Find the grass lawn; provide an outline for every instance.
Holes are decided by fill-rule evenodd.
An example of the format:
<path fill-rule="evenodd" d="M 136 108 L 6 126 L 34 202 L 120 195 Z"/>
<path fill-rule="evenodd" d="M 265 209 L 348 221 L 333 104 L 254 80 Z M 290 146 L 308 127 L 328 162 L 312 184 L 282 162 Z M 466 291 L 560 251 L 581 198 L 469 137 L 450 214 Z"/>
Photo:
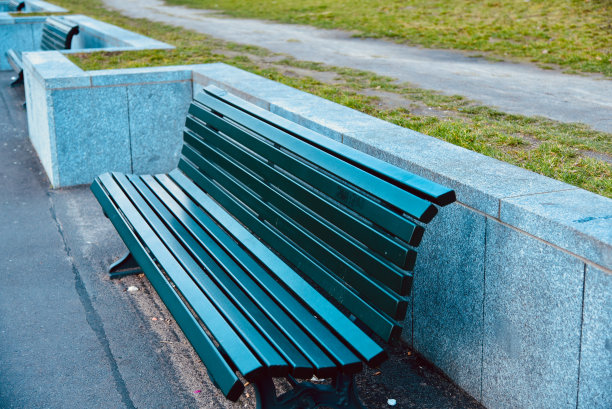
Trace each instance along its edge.
<path fill-rule="evenodd" d="M 219 40 L 187 30 L 145 20 L 127 18 L 115 12 L 104 9 L 99 0 L 56 0 L 55 3 L 78 13 L 82 13 L 177 46 L 177 50 L 156 50 L 115 53 L 102 52 L 71 55 L 71 60 L 85 70 L 162 65 L 174 65 L 213 62 L 224 62 L 392 122 L 542 174 L 612 198 L 612 134 L 595 131 L 584 125 L 561 123 L 546 119 L 507 114 L 482 106 L 459 96 L 445 96 L 438 93 L 396 83 L 392 79 L 361 71 L 296 60 L 257 47 L 240 45 Z"/>
<path fill-rule="evenodd" d="M 166 0 L 167 4 L 184 5 L 198 8 L 222 10 L 229 15 L 312 25 L 327 28 L 339 28 L 353 31 L 359 36 L 388 38 L 404 43 L 419 45 L 431 48 L 448 48 L 481 52 L 490 58 L 528 60 L 550 68 L 558 66 L 570 71 L 592 72 L 612 76 L 612 0 L 350 0 L 263 0 L 255 1 L 233 0 Z"/>

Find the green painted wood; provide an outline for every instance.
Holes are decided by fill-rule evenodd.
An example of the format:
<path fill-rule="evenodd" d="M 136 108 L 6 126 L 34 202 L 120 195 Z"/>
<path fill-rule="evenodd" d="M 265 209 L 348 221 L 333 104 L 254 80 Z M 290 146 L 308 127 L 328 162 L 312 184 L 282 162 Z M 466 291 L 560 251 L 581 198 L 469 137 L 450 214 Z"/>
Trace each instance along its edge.
<path fill-rule="evenodd" d="M 220 344 L 240 373 L 249 380 L 256 379 L 262 375 L 265 370 L 261 363 L 221 315 L 216 308 L 202 292 L 168 249 L 165 244 L 157 235 L 149 223 L 160 223 L 156 219 L 149 220 L 141 214 L 117 183 L 117 179 L 126 178 L 123 174 L 113 173 L 114 184 L 105 184 L 106 189 L 114 199 L 120 209 L 126 216 L 149 250 L 154 254 L 157 261 L 200 319 L 205 323 L 207 329 Z M 133 220 L 141 220 L 147 222 L 146 226 L 134 223 Z"/>
<path fill-rule="evenodd" d="M 370 301 L 368 306 L 373 305 L 396 320 L 400 320 L 405 317 L 407 306 L 407 301 L 372 280 L 358 268 L 324 243 L 322 239 L 301 228 L 294 219 L 289 217 L 274 207 L 268 205 L 241 182 L 237 180 L 227 172 L 229 165 L 219 166 L 210 161 L 215 159 L 212 151 L 197 152 L 185 145 L 183 151 L 183 155 L 199 167 L 200 171 L 224 188 L 216 191 L 213 197 L 227 207 L 236 207 L 230 203 L 236 197 L 258 215 L 256 223 L 273 232 L 274 237 L 268 233 L 267 243 L 276 249 L 279 240 L 284 242 L 288 238 L 295 247 L 301 250 L 287 259 L 299 266 L 307 257 L 311 263 L 320 263 L 326 267 L 327 276 L 333 275 L 335 279 L 331 282 L 325 278 L 320 280 L 315 276 L 310 277 L 329 293 L 337 291 L 337 285 L 346 286 L 345 281 L 363 297 Z M 254 227 L 247 219 L 241 219 L 250 228 Z M 355 310 L 353 313 L 358 316 L 368 312 Z M 287 237 L 278 239 L 281 235 Z M 250 183 L 257 183 L 252 179 Z M 264 219 L 268 223 L 261 223 Z"/>
<path fill-rule="evenodd" d="M 169 310 L 207 368 L 212 379 L 227 398 L 236 401 L 242 393 L 244 386 L 212 341 L 193 316 L 187 306 L 163 274 L 147 250 L 147 246 L 135 237 L 133 232 L 134 226 L 138 226 L 144 237 L 150 237 L 155 241 L 155 236 L 144 220 L 129 203 L 128 199 L 119 190 L 117 199 L 128 207 L 126 216 L 118 210 L 118 206 L 110 196 L 105 186 L 117 186 L 109 174 L 104 174 L 97 178 L 91 186 L 91 190 L 126 245 Z M 135 217 L 129 223 L 125 218 L 129 216 Z M 162 242 L 157 242 L 158 247 Z"/>
<path fill-rule="evenodd" d="M 22 11 L 25 7 L 25 1 L 11 0 L 10 0 L 8 4 L 9 8 L 9 11 Z"/>
<path fill-rule="evenodd" d="M 414 263 L 416 253 L 393 238 L 356 217 L 352 216 L 321 194 L 305 187 L 275 168 L 272 163 L 259 158 L 225 136 L 188 117 L 186 123 L 185 143 L 193 145 L 196 150 L 205 149 L 215 149 L 223 154 L 227 159 L 223 167 L 234 172 L 247 171 L 253 175 L 251 179 L 256 178 L 263 179 L 269 187 L 260 189 L 256 192 L 269 201 L 271 194 L 266 194 L 270 189 L 274 189 L 272 196 L 279 194 L 302 209 L 300 213 L 293 213 L 292 217 L 297 220 L 302 213 L 316 214 L 315 219 L 301 224 L 323 239 L 328 239 L 335 248 L 358 264 L 373 271 L 379 271 L 376 278 L 395 288 L 400 294 L 410 276 L 403 271 L 395 269 L 378 260 L 376 253 L 402 268 Z M 419 226 L 406 222 L 406 238 L 412 243 L 417 235 L 419 240 L 423 233 L 414 230 L 424 230 Z M 293 206 L 284 202 L 280 207 L 284 209 L 293 209 Z M 341 233 L 336 233 L 320 225 L 324 224 Z M 250 187 L 255 188 L 252 182 L 246 182 Z M 347 245 L 347 240 L 352 243 Z M 363 247 L 368 247 L 364 252 Z"/>
<path fill-rule="evenodd" d="M 211 236 L 210 228 L 214 221 L 201 212 L 197 221 L 191 215 L 186 213 L 182 206 L 193 207 L 194 203 L 188 200 L 179 204 L 173 196 L 160 185 L 158 180 L 151 177 L 144 177 L 144 182 L 155 192 L 158 197 L 181 222 L 193 237 L 200 242 L 201 247 L 206 249 L 209 257 L 214 259 L 217 264 L 223 267 L 224 274 L 219 274 L 217 278 L 227 293 L 236 297 L 245 308 L 245 314 L 257 315 L 257 321 L 263 323 L 262 330 L 270 336 L 277 344 L 280 351 L 285 351 L 288 359 L 298 360 L 303 368 L 297 368 L 303 372 L 299 377 L 308 378 L 312 376 L 312 366 L 314 366 L 317 374 L 333 374 L 337 372 L 337 364 L 341 367 L 360 362 L 352 353 L 349 360 L 334 351 L 328 352 L 334 359 L 336 363 L 333 362 L 298 324 L 302 317 L 294 317 L 287 314 L 283 309 L 281 304 L 277 304 L 266 291 L 270 293 L 270 289 L 266 287 L 262 288 L 245 270 L 244 261 L 240 264 L 236 261 L 246 258 L 252 260 L 251 256 L 242 251 L 237 253 L 226 248 L 231 238 L 225 234 L 219 232 L 219 226 L 213 227 L 217 231 L 217 235 Z M 259 274 L 268 274 L 260 268 Z M 297 347 L 302 351 L 297 353 Z"/>
<path fill-rule="evenodd" d="M 343 372 L 350 373 L 361 370 L 361 360 L 330 331 L 326 326 L 322 324 L 308 308 L 309 304 L 303 305 L 274 279 L 269 270 L 257 262 L 250 253 L 246 252 L 212 217 L 200 208 L 201 203 L 196 203 L 183 189 L 191 190 L 192 186 L 179 186 L 164 174 L 156 177 L 174 199 L 180 202 L 192 220 L 197 221 L 198 226 L 193 230 L 204 229 L 224 251 L 217 251 L 216 246 L 210 246 L 210 254 L 216 256 L 220 255 L 229 257 L 223 259 L 223 263 L 228 263 L 228 269 L 235 281 L 252 295 L 254 299 L 275 323 L 314 364 L 318 371 L 327 370 L 319 363 L 323 358 L 323 363 L 327 365 L 327 360 L 320 356 L 320 349 L 325 350 Z M 239 268 L 233 267 L 234 263 L 238 264 Z M 302 331 L 309 335 L 303 336 Z"/>
<path fill-rule="evenodd" d="M 453 190 L 412 173 L 367 154 L 351 148 L 341 143 L 319 134 L 294 122 L 287 120 L 233 95 L 213 85 L 209 85 L 203 89 L 208 94 L 263 121 L 323 150 L 351 164 L 369 172 L 376 176 L 431 202 L 441 206 L 448 205 L 456 200 L 455 194 Z"/>
<path fill-rule="evenodd" d="M 302 321 L 302 325 L 312 325 L 314 329 L 310 331 L 316 334 L 320 332 L 307 314 L 302 314 L 298 311 L 300 307 L 292 297 L 296 296 L 323 321 L 327 324 L 328 328 L 342 339 L 369 365 L 375 365 L 383 360 L 385 356 L 384 350 L 378 345 L 294 270 L 283 261 L 207 194 L 186 174 L 178 170 L 174 170 L 168 175 L 185 193 L 172 192 L 178 194 L 186 194 L 212 217 L 246 249 L 258 259 L 275 278 L 287 288 L 291 289 L 291 296 L 282 299 L 283 293 L 274 280 L 262 282 L 264 288 L 269 288 L 271 293 L 284 305 L 288 308 L 295 308 Z M 265 275 L 253 275 L 258 279 L 268 277 Z M 389 338 L 393 330 L 387 328 Z"/>
<path fill-rule="evenodd" d="M 361 369 L 361 362 L 350 349 L 339 341 L 336 335 L 316 318 L 315 313 L 310 310 L 311 304 L 310 300 L 306 301 L 304 305 L 300 304 L 293 295 L 275 280 L 268 269 L 277 265 L 286 266 L 277 259 L 271 267 L 269 259 L 265 264 L 265 268 L 218 224 L 230 221 L 228 213 L 219 222 L 201 208 L 211 210 L 218 215 L 224 215 L 213 206 L 210 198 L 202 193 L 194 184 L 183 179 L 184 184 L 179 185 L 172 179 L 165 175 L 157 175 L 156 179 L 176 201 L 180 202 L 183 208 L 198 225 L 224 249 L 223 253 L 211 249 L 210 253 L 216 255 L 220 254 L 229 256 L 228 262 L 235 261 L 241 268 L 229 268 L 235 281 L 241 285 L 249 284 L 249 290 L 257 303 L 261 303 L 262 308 L 269 312 L 269 317 L 303 350 L 310 345 L 305 340 L 295 337 L 302 333 L 293 327 L 297 325 L 310 335 L 315 343 L 329 354 L 345 373 L 351 373 Z M 261 295 L 258 289 L 255 293 L 252 288 L 260 288 L 267 296 Z M 254 236 L 250 236 L 250 240 L 257 240 Z M 241 244 L 247 237 L 241 237 Z M 278 306 L 285 311 L 278 312 Z M 250 283 L 257 283 L 254 287 Z M 274 301 L 269 302 L 267 297 Z M 287 313 L 288 320 L 284 319 Z M 200 202 L 197 198 L 205 200 Z M 191 193 L 193 197 L 186 194 Z"/>
<path fill-rule="evenodd" d="M 205 191 L 209 192 L 213 197 L 233 215 L 246 225 L 266 243 L 275 243 L 275 249 L 294 264 L 310 278 L 326 289 L 328 293 L 358 317 L 383 338 L 388 337 L 400 330 L 399 324 L 370 305 L 354 291 L 346 287 L 340 279 L 311 258 L 300 249 L 294 245 L 281 234 L 260 219 L 250 210 L 227 196 L 223 189 L 206 177 L 198 170 L 183 160 L 180 165 L 183 172 Z"/>
<path fill-rule="evenodd" d="M 55 50 L 70 49 L 73 36 L 79 33 L 79 26 L 56 17 L 48 17 L 43 27 L 43 31 L 41 43 L 41 49 L 46 50 Z"/>
<path fill-rule="evenodd" d="M 175 219 L 171 216 L 169 212 L 142 183 L 137 177 L 128 179 L 123 176 L 116 176 L 117 181 L 158 235 L 199 288 L 202 293 L 207 297 L 242 340 L 265 366 L 269 375 L 274 376 L 286 376 L 289 372 L 287 363 L 236 306 L 213 281 L 207 272 L 218 268 L 214 263 L 192 254 L 188 250 L 198 249 L 198 244 Z M 208 324 L 207 317 L 203 317 L 202 320 L 209 329 L 213 324 Z M 234 362 L 235 366 L 240 368 L 240 362 Z M 215 335 L 215 329 L 211 329 L 211 333 Z M 202 265 L 207 271 L 203 270 L 198 263 Z"/>
<path fill-rule="evenodd" d="M 184 243 L 197 254 L 198 261 L 209 269 L 211 276 L 233 302 L 241 307 L 243 314 L 248 317 L 292 365 L 292 375 L 302 378 L 310 378 L 313 373 L 313 365 L 320 371 L 335 373 L 337 365 L 322 351 L 309 338 L 283 311 L 280 307 L 272 302 L 262 289 L 257 286 L 231 257 L 199 226 L 197 222 L 187 215 L 178 203 L 151 177 L 147 177 L 142 181 L 155 192 L 158 202 L 162 200 L 176 219 L 182 226 L 175 231 L 183 241 L 187 237 L 194 237 L 198 245 Z M 305 357 L 295 346 L 302 346 Z M 286 328 L 278 324 L 285 324 Z"/>
<path fill-rule="evenodd" d="M 328 171 L 345 181 L 356 186 L 367 186 L 368 192 L 384 201 L 397 209 L 410 215 L 423 222 L 429 222 L 437 212 L 436 207 L 429 202 L 354 166 L 322 150 L 288 134 L 237 109 L 232 107 L 205 93 L 199 93 L 195 98 L 194 103 L 190 106 L 189 113 L 195 116 L 202 114 L 206 116 L 206 120 L 218 122 L 216 115 L 206 115 L 206 110 L 202 109 L 205 104 L 212 110 L 263 136 L 268 140 Z M 213 127 L 220 130 L 214 123 Z"/>
<path fill-rule="evenodd" d="M 189 115 L 196 114 L 185 123 L 191 124 L 199 120 L 207 121 L 211 127 L 220 131 L 229 136 L 238 143 L 254 152 L 272 163 L 277 167 L 297 178 L 299 183 L 306 184 L 311 186 L 342 205 L 362 216 L 386 230 L 408 242 L 412 241 L 415 224 L 388 208 L 350 186 L 335 179 L 321 169 L 315 167 L 299 158 L 288 154 L 277 147 L 259 138 L 254 138 L 253 134 L 241 129 L 198 106 L 192 104 Z"/>
<path fill-rule="evenodd" d="M 63 32 L 58 30 L 51 26 L 45 25 L 43 28 L 43 38 L 44 38 L 55 44 L 63 46 L 65 43 L 67 32 Z"/>
<path fill-rule="evenodd" d="M 373 280 L 348 259 L 352 259 L 365 270 L 373 270 L 383 274 L 388 274 L 393 271 L 389 266 L 364 248 L 323 222 L 317 215 L 310 213 L 246 171 L 243 163 L 237 165 L 218 151 L 208 147 L 195 137 L 186 136 L 187 144 L 197 144 L 198 155 L 190 152 L 186 156 L 220 184 L 257 213 L 260 219 L 265 219 L 290 239 L 307 254 L 316 254 L 316 261 L 322 263 L 372 303 L 396 319 L 403 319 L 407 302 Z M 275 243 L 269 243 L 274 247 Z"/>

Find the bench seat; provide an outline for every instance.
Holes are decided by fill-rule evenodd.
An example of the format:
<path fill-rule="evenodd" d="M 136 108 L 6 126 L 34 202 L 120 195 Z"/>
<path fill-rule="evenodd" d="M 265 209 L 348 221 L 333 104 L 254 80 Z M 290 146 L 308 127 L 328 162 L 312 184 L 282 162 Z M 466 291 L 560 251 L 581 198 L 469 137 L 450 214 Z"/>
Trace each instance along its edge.
<path fill-rule="evenodd" d="M 210 377 L 228 399 L 237 400 L 244 388 L 238 374 L 255 385 L 259 408 L 291 408 L 307 395 L 329 407 L 361 408 L 353 388 L 352 376 L 366 366 L 377 366 L 387 358 L 384 349 L 374 340 L 397 341 L 406 312 L 416 252 L 424 227 L 438 211 L 434 204 L 445 205 L 455 201 L 453 191 L 349 148 L 252 105 L 215 87 L 208 87 L 193 100 L 186 122 L 182 155 L 178 168 L 164 175 L 128 175 L 114 172 L 99 176 L 92 185 L 92 191 L 128 248 L 131 256 L 146 275 L 207 367 Z M 276 398 L 272 377 L 287 377 L 295 389 L 282 403 Z M 335 379 L 330 387 L 296 381 L 314 376 Z"/>
<path fill-rule="evenodd" d="M 178 287 L 199 319 L 223 348 L 226 355 L 247 380 L 254 382 L 264 375 L 278 377 L 289 375 L 302 379 L 331 377 L 340 372 L 352 374 L 362 370 L 362 362 L 374 366 L 385 360 L 385 351 L 278 257 L 180 171 L 173 171 L 169 175 L 137 176 L 114 173 L 101 176 L 96 183 L 94 193 L 104 208 L 116 208 L 118 212 L 109 214 L 115 226 L 121 225 L 123 230 L 132 229 L 141 240 L 137 245 L 146 261 L 157 273 L 155 278 L 148 277 L 174 316 L 189 314 L 178 293 L 168 284 L 172 282 Z M 191 319 L 181 324 L 207 367 L 218 368 L 214 375 L 215 381 L 227 397 L 235 400 L 242 390 L 238 378 L 200 326 L 194 325 Z M 297 293 L 292 295 L 287 286 Z"/>

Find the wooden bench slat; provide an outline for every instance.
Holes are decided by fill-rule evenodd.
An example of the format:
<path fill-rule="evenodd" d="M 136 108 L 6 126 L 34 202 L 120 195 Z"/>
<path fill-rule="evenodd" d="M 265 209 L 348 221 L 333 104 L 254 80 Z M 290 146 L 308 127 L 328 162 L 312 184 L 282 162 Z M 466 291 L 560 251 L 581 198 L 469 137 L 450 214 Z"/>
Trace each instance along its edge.
<path fill-rule="evenodd" d="M 229 161 L 222 167 L 239 172 L 247 172 L 253 176 L 246 175 L 252 180 L 246 183 L 252 188 L 260 187 L 257 193 L 269 200 L 271 196 L 281 195 L 285 200 L 295 204 L 288 208 L 292 209 L 297 206 L 314 218 L 304 225 L 350 259 L 367 268 L 371 266 L 371 271 L 378 271 L 377 279 L 393 287 L 396 292 L 403 294 L 409 286 L 410 276 L 404 271 L 398 270 L 378 259 L 371 250 L 402 268 L 413 264 L 416 256 L 414 251 L 378 230 L 351 215 L 322 195 L 306 188 L 291 178 L 274 168 L 273 164 L 260 159 L 243 148 L 224 135 L 189 117 L 186 122 L 187 129 L 192 129 L 194 133 L 185 132 L 185 143 L 199 143 L 197 149 L 215 149 Z M 411 241 L 419 240 L 422 235 L 422 227 L 411 223 L 406 227 L 421 231 L 410 236 Z M 254 177 L 265 180 L 265 188 L 261 183 L 253 182 Z M 350 244 L 346 244 L 346 239 L 337 235 L 347 235 Z M 294 212 L 291 216 L 297 220 L 298 216 Z M 362 244 L 368 247 L 366 251 L 362 248 Z M 343 233 L 337 233 L 333 230 L 338 230 Z"/>
<path fill-rule="evenodd" d="M 194 258 L 194 253 L 189 253 L 187 249 L 193 250 L 198 246 L 194 239 L 185 231 L 183 226 L 175 221 L 168 211 L 155 197 L 151 191 L 147 188 L 136 178 L 115 177 L 119 183 L 151 225 L 155 226 L 155 231 L 182 266 L 190 277 L 244 342 L 255 354 L 258 359 L 264 364 L 269 375 L 274 376 L 286 376 L 290 371 L 287 363 L 245 316 L 200 266 L 198 263 L 209 262 L 202 265 L 207 269 L 218 269 L 210 259 L 205 261 L 203 257 Z M 209 327 L 209 323 L 203 318 L 204 323 Z M 240 363 L 234 362 L 239 369 Z M 185 240 L 181 243 L 178 238 Z M 214 334 L 214 330 L 209 331 Z"/>
<path fill-rule="evenodd" d="M 386 355 L 383 349 L 367 335 L 301 276 L 283 261 L 207 194 L 191 179 L 183 171 L 175 170 L 168 175 L 175 183 L 224 228 L 238 242 L 256 258 L 273 274 L 274 278 L 282 283 L 285 288 L 291 289 L 291 293 L 300 298 L 305 306 L 314 311 L 319 318 L 324 321 L 330 330 L 342 339 L 369 365 L 376 365 L 384 360 Z M 400 328 L 392 329 L 381 324 L 380 328 L 387 328 L 389 339 L 394 335 L 399 335 Z M 296 301 L 289 297 L 282 303 L 287 306 L 295 305 Z M 301 325 L 313 325 L 317 322 L 308 322 L 309 316 L 305 315 L 306 319 L 300 322 Z M 275 288 L 273 281 L 265 284 L 267 288 Z M 382 322 L 387 320 L 382 316 Z M 380 331 L 385 334 L 385 329 Z"/>
<path fill-rule="evenodd" d="M 156 246 L 162 246 L 148 225 L 121 191 L 116 191 L 118 195 L 111 198 L 105 187 L 116 185 L 109 174 L 105 174 L 96 179 L 91 188 L 94 194 L 123 240 L 147 276 L 152 285 L 169 310 L 207 368 L 212 379 L 227 398 L 234 401 L 238 399 L 244 389 L 243 385 L 210 338 L 192 315 L 189 309 L 173 287 L 168 281 L 146 249 L 145 245 L 132 233 L 133 226 L 138 226 L 142 235 L 158 242 Z M 117 201 L 123 204 L 126 213 L 134 218 L 129 221 L 118 211 Z"/>
<path fill-rule="evenodd" d="M 48 27 L 55 31 L 59 33 L 67 33 L 73 28 L 74 24 L 66 21 L 66 20 L 54 16 L 50 16 L 46 22 Z"/>
<path fill-rule="evenodd" d="M 238 203 L 230 199 L 227 199 L 221 189 L 203 176 L 198 170 L 182 160 L 181 170 L 204 190 L 208 192 L 231 213 L 247 226 L 258 236 L 267 243 L 274 242 L 276 250 L 293 263 L 299 266 L 309 277 L 327 290 L 331 296 L 338 300 L 357 317 L 358 317 L 383 338 L 387 338 L 402 330 L 397 323 L 370 305 L 351 289 L 347 288 L 343 282 L 318 263 L 313 261 L 305 254 L 277 232 L 271 229 L 255 215 Z"/>
<path fill-rule="evenodd" d="M 256 133 L 275 143 L 318 166 L 331 172 L 340 178 L 356 186 L 367 186 L 370 193 L 398 209 L 425 223 L 430 221 L 437 212 L 436 207 L 426 200 L 420 198 L 394 185 L 390 184 L 371 174 L 301 140 L 281 131 L 277 128 L 260 121 L 245 113 L 224 103 L 213 97 L 204 93 L 198 93 L 194 100 L 199 103 L 208 105 L 211 109 L 227 118 L 229 118 Z M 193 115 L 197 115 L 198 111 L 194 102 L 188 111 Z"/>
<path fill-rule="evenodd" d="M 241 167 L 215 148 L 205 145 L 203 141 L 196 136 L 187 132 L 185 136 L 185 146 L 196 145 L 195 150 L 208 160 L 215 163 L 235 179 L 234 183 L 220 182 L 225 188 L 239 197 L 262 217 L 268 213 L 269 222 L 278 227 L 277 220 L 279 216 L 277 209 L 283 209 L 281 217 L 290 219 L 292 226 L 290 230 L 298 229 L 303 232 L 293 234 L 294 242 L 297 235 L 303 238 L 295 244 L 303 243 L 303 239 L 315 243 L 315 248 L 320 248 L 329 253 L 335 260 L 329 261 L 330 269 L 351 283 L 355 289 L 364 293 L 372 292 L 370 287 L 374 286 L 372 297 L 378 302 L 382 301 L 379 297 L 386 297 L 387 291 L 381 291 L 378 283 L 373 282 L 355 270 L 356 267 L 334 252 L 336 251 L 367 270 L 375 271 L 378 276 L 383 277 L 395 274 L 403 278 L 406 274 L 397 270 L 390 264 L 384 261 L 358 243 L 351 237 L 336 229 L 329 223 L 324 222 L 322 218 L 318 217 L 309 210 L 289 199 L 262 181 L 249 173 L 247 165 L 240 161 Z M 245 199 L 241 186 L 237 186 L 238 193 L 229 187 L 239 183 L 246 186 L 252 193 L 260 196 L 261 200 L 254 198 L 250 201 Z M 348 275 L 358 275 L 350 280 L 346 276 L 339 273 L 343 271 L 348 271 Z M 193 157 L 194 163 L 200 165 L 198 157 Z M 398 305 L 394 302 L 391 311 L 395 311 Z M 285 234 L 290 233 L 285 229 L 281 229 Z M 393 294 L 393 301 L 398 298 Z M 275 206 L 273 210 L 268 204 Z"/>
<path fill-rule="evenodd" d="M 188 115 L 186 122 L 187 129 L 194 129 L 207 135 L 206 143 L 224 151 L 236 161 L 245 164 L 253 172 L 298 200 L 329 219 L 336 221 L 340 228 L 351 229 L 356 231 L 355 235 L 362 237 L 362 241 L 375 250 L 377 242 L 381 248 L 377 252 L 382 253 L 395 251 L 402 252 L 402 246 L 389 238 L 371 225 L 352 215 L 331 201 L 307 188 L 274 167 L 273 163 L 267 161 L 252 153 L 240 145 L 236 140 L 207 127 L 207 125 Z M 422 227 L 404 219 L 402 224 L 402 228 L 396 236 L 405 241 L 411 246 L 418 246 L 424 230 Z M 392 250 L 382 250 L 385 246 L 389 246 Z M 236 132 L 243 132 L 241 129 Z"/>
<path fill-rule="evenodd" d="M 51 26 L 45 25 L 43 28 L 43 39 L 46 39 L 50 43 L 59 48 L 64 48 L 66 39 L 66 33 L 62 32 Z"/>
<path fill-rule="evenodd" d="M 398 167 L 359 151 L 352 149 L 341 143 L 312 131 L 294 122 L 287 120 L 212 85 L 204 88 L 205 92 L 273 126 L 283 130 L 341 159 L 370 172 L 381 178 L 397 185 L 421 197 L 441 206 L 447 205 L 455 201 L 455 194 L 453 190 L 407 171 Z"/>
<path fill-rule="evenodd" d="M 184 209 L 206 232 L 219 246 L 223 246 L 224 252 L 228 254 L 234 262 L 240 264 L 240 268 L 229 270 L 239 284 L 253 282 L 267 294 L 267 296 L 255 297 L 266 310 L 270 310 L 270 319 L 275 320 L 281 329 L 302 349 L 306 346 L 303 341 L 297 338 L 300 332 L 292 330 L 292 325 L 296 324 L 309 334 L 318 345 L 329 353 L 340 366 L 345 373 L 350 373 L 361 369 L 361 362 L 349 348 L 339 341 L 326 326 L 316 319 L 312 313 L 284 288 L 271 276 L 269 271 L 265 269 L 232 238 L 218 225 L 216 221 L 199 206 L 209 209 L 211 199 L 207 196 L 200 197 L 197 187 L 185 181 L 181 174 L 172 175 L 178 182 L 165 175 L 157 175 L 156 179 L 176 201 L 180 202 Z M 288 322 L 284 319 L 285 313 L 293 317 L 293 321 Z M 205 202 L 194 202 L 199 197 L 204 198 Z M 279 305 L 285 312 L 276 312 Z M 195 197 L 188 196 L 186 192 L 192 193 Z M 181 179 L 184 184 L 179 185 Z M 210 251 L 216 255 L 217 251 Z M 275 301 L 268 302 L 268 298 Z"/>
<path fill-rule="evenodd" d="M 125 175 L 113 173 L 114 184 L 105 184 L 106 190 L 110 193 L 120 209 L 130 221 L 139 219 L 145 221 L 146 226 L 132 223 L 133 228 L 146 244 L 168 276 L 176 286 L 201 320 L 205 323 L 206 327 L 223 348 L 225 352 L 236 366 L 238 370 L 246 379 L 253 380 L 259 378 L 265 370 L 262 364 L 234 330 L 226 321 L 211 302 L 202 292 L 167 247 L 163 240 L 159 238 L 151 223 L 162 224 L 157 218 L 150 219 L 146 216 L 142 215 L 141 210 L 145 210 L 136 205 L 131 201 L 133 197 L 125 192 L 119 185 Z"/>
<path fill-rule="evenodd" d="M 79 33 L 79 29 L 78 25 L 60 18 L 52 16 L 47 19 L 43 27 L 43 31 L 41 43 L 41 48 L 44 50 L 55 50 L 70 49 L 73 37 Z"/>
<path fill-rule="evenodd" d="M 179 204 L 151 177 L 147 177 L 142 180 L 158 197 L 156 207 L 165 205 L 181 224 L 181 228 L 177 229 L 178 236 L 199 258 L 199 262 L 204 264 L 214 277 L 218 286 L 223 287 L 224 292 L 233 299 L 234 303 L 240 307 L 244 314 L 249 316 L 251 320 L 284 357 L 292 363 L 292 375 L 301 378 L 310 378 L 313 373 L 313 366 L 306 358 L 307 357 L 313 362 L 317 369 L 318 374 L 328 374 L 336 371 L 336 365 L 271 299 L 248 276 L 214 241 L 200 226 L 197 222 L 187 215 Z M 183 240 L 191 234 L 199 244 L 195 247 Z M 142 182 L 132 181 L 137 187 Z M 297 348 L 301 349 L 307 355 L 305 357 Z M 159 203 L 160 199 L 164 204 Z M 287 336 L 291 338 L 290 342 Z"/>
<path fill-rule="evenodd" d="M 268 238 L 267 243 L 274 247 L 278 244 L 279 239 L 284 242 L 288 239 L 300 250 L 287 259 L 298 266 L 306 258 L 310 258 L 313 263 L 319 263 L 325 266 L 326 276 L 334 276 L 334 281 L 329 283 L 327 279 L 317 280 L 316 276 L 311 276 L 320 286 L 330 293 L 334 293 L 338 285 L 345 286 L 347 282 L 363 297 L 393 319 L 400 320 L 405 317 L 407 306 L 407 301 L 374 281 L 353 264 L 349 262 L 319 238 L 309 232 L 302 229 L 294 220 L 266 203 L 253 192 L 229 174 L 226 168 L 222 169 L 212 162 L 206 152 L 197 152 L 185 145 L 182 154 L 197 165 L 200 171 L 204 173 L 217 182 L 218 186 L 223 186 L 223 190 L 216 188 L 211 194 L 221 203 L 229 208 L 235 208 L 233 195 L 239 197 L 241 202 L 246 205 L 258 215 L 257 223 L 260 227 L 271 231 L 276 236 L 280 233 L 283 237 L 272 237 L 267 232 Z M 242 220 L 248 228 L 254 227 L 248 220 Z M 316 260 L 311 257 L 313 253 L 317 254 Z M 206 181 L 209 185 L 213 183 Z"/>
<path fill-rule="evenodd" d="M 191 105 L 189 115 L 193 116 L 187 118 L 186 125 L 191 126 L 199 121 L 209 124 L 209 126 L 222 132 L 241 145 L 251 150 L 302 181 L 320 191 L 355 212 L 365 217 L 381 227 L 407 242 L 414 242 L 415 224 L 388 208 L 353 188 L 332 178 L 323 171 L 300 159 L 268 143 L 244 129 L 238 128 L 233 124 L 198 105 Z"/>
<path fill-rule="evenodd" d="M 40 49 L 44 51 L 56 50 L 57 48 L 55 44 L 52 40 L 47 37 L 43 37 L 41 41 L 41 45 Z"/>

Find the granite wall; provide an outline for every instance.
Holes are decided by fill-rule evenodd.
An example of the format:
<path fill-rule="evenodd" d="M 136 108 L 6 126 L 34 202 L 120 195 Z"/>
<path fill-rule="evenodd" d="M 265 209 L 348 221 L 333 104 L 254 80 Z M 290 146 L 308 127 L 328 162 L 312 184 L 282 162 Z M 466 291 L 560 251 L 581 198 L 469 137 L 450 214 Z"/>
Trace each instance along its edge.
<path fill-rule="evenodd" d="M 79 25 L 79 33 L 73 38 L 70 50 L 61 50 L 62 54 L 102 51 L 111 52 L 116 51 L 150 49 L 173 49 L 173 46 L 101 21 L 82 15 L 68 15 L 61 18 Z M 23 52 L 40 50 L 43 26 L 46 19 L 46 16 L 14 17 L 6 13 L 0 13 L 0 70 L 12 70 L 6 57 L 6 52 L 10 49 Z"/>

